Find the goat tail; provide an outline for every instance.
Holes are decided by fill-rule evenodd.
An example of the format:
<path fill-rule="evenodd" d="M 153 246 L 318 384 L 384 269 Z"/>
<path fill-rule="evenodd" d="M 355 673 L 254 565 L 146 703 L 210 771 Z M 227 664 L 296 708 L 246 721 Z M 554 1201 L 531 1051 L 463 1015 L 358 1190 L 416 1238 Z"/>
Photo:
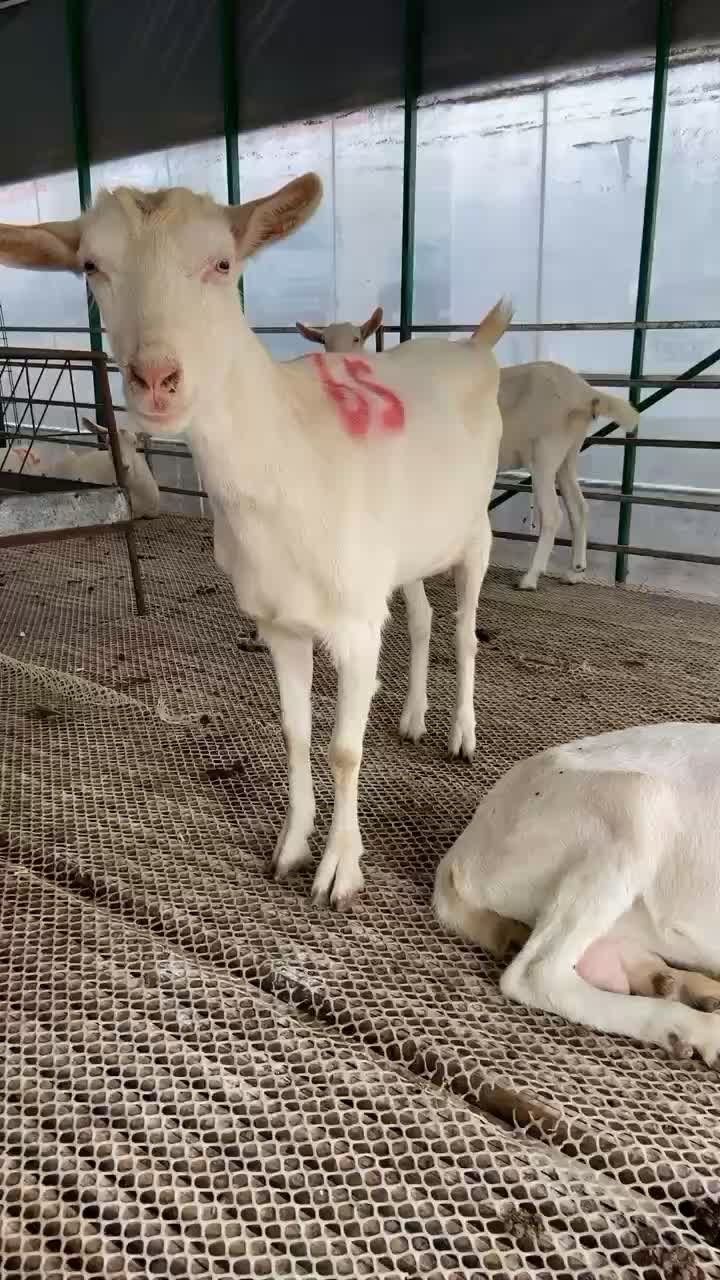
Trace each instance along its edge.
<path fill-rule="evenodd" d="M 622 427 L 629 430 L 635 427 L 639 420 L 638 410 L 628 401 L 616 396 L 600 393 L 593 393 L 592 410 L 593 418 L 602 417 L 607 417 L 615 421 Z"/>
<path fill-rule="evenodd" d="M 512 303 L 508 298 L 502 297 L 486 315 L 472 335 L 471 341 L 485 344 L 491 348 L 493 348 L 506 331 L 512 319 L 513 313 Z"/>

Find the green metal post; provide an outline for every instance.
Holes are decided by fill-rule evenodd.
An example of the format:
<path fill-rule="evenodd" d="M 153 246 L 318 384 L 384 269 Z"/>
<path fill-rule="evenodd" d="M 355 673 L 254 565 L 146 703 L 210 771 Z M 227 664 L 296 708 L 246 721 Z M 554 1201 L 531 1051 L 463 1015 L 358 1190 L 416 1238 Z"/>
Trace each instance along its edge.
<path fill-rule="evenodd" d="M 224 127 L 225 139 L 228 202 L 233 205 L 240 204 L 239 142 L 239 101 L 237 71 L 237 44 L 236 23 L 238 6 L 235 0 L 221 0 L 220 16 L 221 20 L 221 47 L 223 78 Z M 242 277 L 239 282 L 240 304 L 244 306 L 244 287 Z"/>
<path fill-rule="evenodd" d="M 86 10 L 85 0 L 66 0 L 66 21 L 73 118 L 75 151 L 80 207 L 83 212 L 90 206 L 92 199 L 89 146 L 87 123 L 87 101 L 85 67 L 85 44 Z M 91 350 L 99 352 L 103 350 L 101 323 L 98 308 L 90 290 L 86 288 Z M 99 371 L 93 366 L 94 395 L 97 415 L 100 419 L 103 411 L 103 389 Z"/>
<path fill-rule="evenodd" d="M 423 0 L 404 0 L 405 23 L 403 196 L 401 260 L 400 341 L 406 341 L 412 337 L 414 281 L 416 164 L 417 152 L 417 100 L 419 96 L 422 52 Z"/>
<path fill-rule="evenodd" d="M 672 31 L 672 0 L 657 0 L 656 52 L 646 187 L 635 320 L 646 321 L 648 316 L 663 138 L 668 72 Z M 633 442 L 637 435 L 637 427 L 629 436 L 623 452 L 622 494 L 631 496 L 633 491 L 637 450 Z M 640 377 L 643 371 L 646 331 L 635 329 L 631 361 L 631 377 Z M 629 545 L 632 516 L 632 503 L 623 503 L 620 508 L 617 542 L 622 546 Z M 628 566 L 626 553 L 618 552 L 616 559 L 615 581 L 620 584 L 626 582 Z M 638 404 L 641 395 L 639 387 L 631 387 L 629 397 L 632 404 Z"/>

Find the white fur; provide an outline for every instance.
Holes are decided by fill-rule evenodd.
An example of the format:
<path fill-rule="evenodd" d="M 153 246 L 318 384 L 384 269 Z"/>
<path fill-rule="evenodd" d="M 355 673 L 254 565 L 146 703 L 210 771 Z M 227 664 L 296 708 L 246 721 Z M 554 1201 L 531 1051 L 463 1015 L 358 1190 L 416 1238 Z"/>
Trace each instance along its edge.
<path fill-rule="evenodd" d="M 418 341 L 386 354 L 363 354 L 373 377 L 401 399 L 406 412 L 403 430 L 374 429 L 360 439 L 348 434 L 311 360 L 275 363 L 247 325 L 238 302 L 237 282 L 244 258 L 302 225 L 318 204 L 322 187 L 315 175 L 306 175 L 264 200 L 229 209 L 179 188 L 158 195 L 123 190 L 103 196 L 80 222 L 22 229 L 0 227 L 0 260 L 26 266 L 88 265 L 89 277 L 123 375 L 128 406 L 145 431 L 187 432 L 215 514 L 215 548 L 218 565 L 231 576 L 239 606 L 256 618 L 274 659 L 289 763 L 289 809 L 273 862 L 279 876 L 305 861 L 315 816 L 309 754 L 313 640 L 324 643 L 338 668 L 337 712 L 330 753 L 336 794 L 331 831 L 314 883 L 314 897 L 341 905 L 363 886 L 357 804 L 360 763 L 388 599 L 397 587 L 405 587 L 417 630 L 424 631 L 429 611 L 420 579 L 454 566 L 458 584 L 458 701 L 450 738 L 452 752 L 471 755 L 476 744 L 473 698 L 476 604 L 490 552 L 491 536 L 487 507 L 496 471 L 502 420 L 497 405 L 498 367 L 491 349 L 511 319 L 508 309 L 499 303 L 467 342 Z M 344 357 L 329 355 L 328 368 L 343 375 Z M 416 733 L 419 716 L 404 716 L 403 722 Z"/>
<path fill-rule="evenodd" d="M 705 976 L 720 970 L 720 725 L 672 723 L 628 729 L 555 747 L 513 767 L 482 800 L 470 824 L 439 864 L 433 906 L 443 924 L 500 954 L 507 942 L 528 940 L 501 977 L 501 990 L 510 998 L 601 1030 L 669 1047 L 679 1057 L 695 1051 L 710 1065 L 720 1066 L 720 1018 L 706 1011 L 720 1006 L 720 983 Z M 672 999 L 651 998 L 658 992 Z"/>
<path fill-rule="evenodd" d="M 524 467 L 531 471 L 534 497 L 540 520 L 540 534 L 529 569 L 518 585 L 523 589 L 536 590 L 540 575 L 544 573 L 561 523 L 561 513 L 556 491 L 556 483 L 567 511 L 572 537 L 572 568 L 567 581 L 580 582 L 586 568 L 587 544 L 587 505 L 577 480 L 577 456 L 592 421 L 599 417 L 612 418 L 629 430 L 637 424 L 639 413 L 628 401 L 599 392 L 572 370 L 560 364 L 545 361 L 505 367 L 500 372 L 499 403 L 504 425 L 499 457 L 499 470 Z"/>
<path fill-rule="evenodd" d="M 43 440 L 38 438 L 31 442 L 19 440 L 8 447 L 0 445 L 0 469 L 7 472 L 102 485 L 116 485 L 117 481 L 110 450 L 100 450 L 85 446 L 74 448 L 71 443 Z M 134 432 L 126 428 L 117 427 L 121 458 L 126 469 L 126 484 L 133 514 L 136 518 L 156 516 L 160 508 L 160 496 L 157 484 L 142 453 L 137 451 L 137 440 Z M 83 419 L 83 425 L 105 437 L 105 432 L 89 419 Z"/>

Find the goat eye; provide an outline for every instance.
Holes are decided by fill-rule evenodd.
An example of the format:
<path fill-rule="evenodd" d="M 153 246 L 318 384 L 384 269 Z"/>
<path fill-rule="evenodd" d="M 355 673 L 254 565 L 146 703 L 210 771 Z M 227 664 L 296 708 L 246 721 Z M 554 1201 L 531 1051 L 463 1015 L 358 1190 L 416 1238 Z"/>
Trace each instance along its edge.
<path fill-rule="evenodd" d="M 358 344 L 360 341 L 359 337 L 355 336 L 353 339 L 354 344 Z"/>
<path fill-rule="evenodd" d="M 225 259 L 220 259 L 216 264 L 216 269 L 219 273 L 224 274 L 228 274 L 230 270 L 230 264 L 229 260 Z"/>
<path fill-rule="evenodd" d="M 97 271 L 97 266 L 94 260 L 86 259 L 83 263 L 83 270 L 86 275 L 91 275 Z"/>

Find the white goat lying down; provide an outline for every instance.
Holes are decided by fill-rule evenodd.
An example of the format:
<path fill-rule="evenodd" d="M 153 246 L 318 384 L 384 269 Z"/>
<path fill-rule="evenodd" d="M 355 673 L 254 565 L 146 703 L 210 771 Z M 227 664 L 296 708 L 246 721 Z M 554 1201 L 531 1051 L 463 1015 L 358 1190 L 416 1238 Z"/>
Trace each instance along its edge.
<path fill-rule="evenodd" d="M 102 485 L 115 485 L 117 481 L 110 451 L 94 449 L 88 446 L 75 447 L 69 442 L 49 441 L 38 438 L 31 442 L 20 440 L 8 446 L 0 445 L 0 469 L 12 473 Z M 121 458 L 127 470 L 126 483 L 133 514 L 136 518 L 156 516 L 160 509 L 160 496 L 157 484 L 142 453 L 137 451 L 137 439 L 134 431 L 117 426 Z M 108 432 L 92 420 L 83 417 L 83 426 L 103 439 L 108 439 Z"/>
<path fill-rule="evenodd" d="M 627 429 L 634 428 L 639 418 L 638 411 L 626 400 L 600 392 L 565 365 L 544 361 L 504 367 L 500 371 L 499 402 L 503 424 L 503 432 L 499 455 L 499 470 L 524 467 L 531 471 L 534 497 L 540 519 L 540 533 L 529 569 L 518 585 L 522 589 L 535 590 L 541 574 L 545 572 L 561 521 L 556 483 L 566 508 L 572 536 L 572 571 L 567 575 L 570 582 L 580 581 L 586 569 L 587 543 L 587 505 L 577 480 L 577 456 L 592 422 L 599 417 L 611 418 Z"/>
<path fill-rule="evenodd" d="M 368 320 L 359 326 L 349 322 L 339 322 L 324 326 L 309 326 L 299 321 L 295 323 L 298 332 L 310 342 L 323 345 L 328 352 L 335 353 L 348 354 L 361 348 L 369 337 L 377 331 L 382 323 L 383 315 L 383 307 L 377 307 Z"/>
<path fill-rule="evenodd" d="M 144 431 L 188 434 L 215 513 L 215 553 L 220 567 L 232 577 L 239 606 L 257 619 L 275 665 L 289 765 L 289 809 L 273 861 L 280 877 L 307 860 L 315 810 L 310 764 L 313 638 L 326 645 L 339 670 L 336 718 L 330 753 L 335 790 L 332 829 L 313 886 L 314 897 L 341 905 L 362 887 L 362 846 L 357 814 L 359 769 L 388 598 L 397 587 L 405 587 L 412 635 L 424 640 L 431 620 L 421 578 L 455 566 L 457 587 L 457 703 L 450 739 L 451 752 L 471 756 L 475 747 L 474 679 L 476 607 L 492 544 L 487 508 L 496 471 L 502 420 L 497 406 L 498 366 L 491 350 L 509 323 L 509 309 L 499 302 L 467 342 L 418 341 L 389 353 L 339 356 L 319 352 L 305 359 L 276 364 L 248 326 L 239 303 L 237 284 L 243 262 L 258 250 L 292 233 L 312 215 L 322 197 L 319 177 L 308 173 L 267 198 L 228 208 L 182 188 L 150 193 L 127 188 L 101 194 L 94 208 L 77 220 L 30 227 L 0 226 L 0 261 L 18 266 L 86 271 L 123 375 L 128 408 Z M 409 696 L 402 725 L 419 709 Z"/>
<path fill-rule="evenodd" d="M 720 725 L 669 722 L 590 737 L 546 751 L 513 767 L 482 800 L 472 820 L 438 867 L 433 905 L 440 922 L 499 956 L 514 942 L 523 947 L 501 977 L 501 990 L 510 998 L 597 1029 L 665 1046 L 676 1056 L 689 1057 L 696 1051 L 709 1065 L 720 1067 L 720 1018 L 708 1011 L 720 1008 L 720 982 L 705 975 L 720 972 Z"/>

